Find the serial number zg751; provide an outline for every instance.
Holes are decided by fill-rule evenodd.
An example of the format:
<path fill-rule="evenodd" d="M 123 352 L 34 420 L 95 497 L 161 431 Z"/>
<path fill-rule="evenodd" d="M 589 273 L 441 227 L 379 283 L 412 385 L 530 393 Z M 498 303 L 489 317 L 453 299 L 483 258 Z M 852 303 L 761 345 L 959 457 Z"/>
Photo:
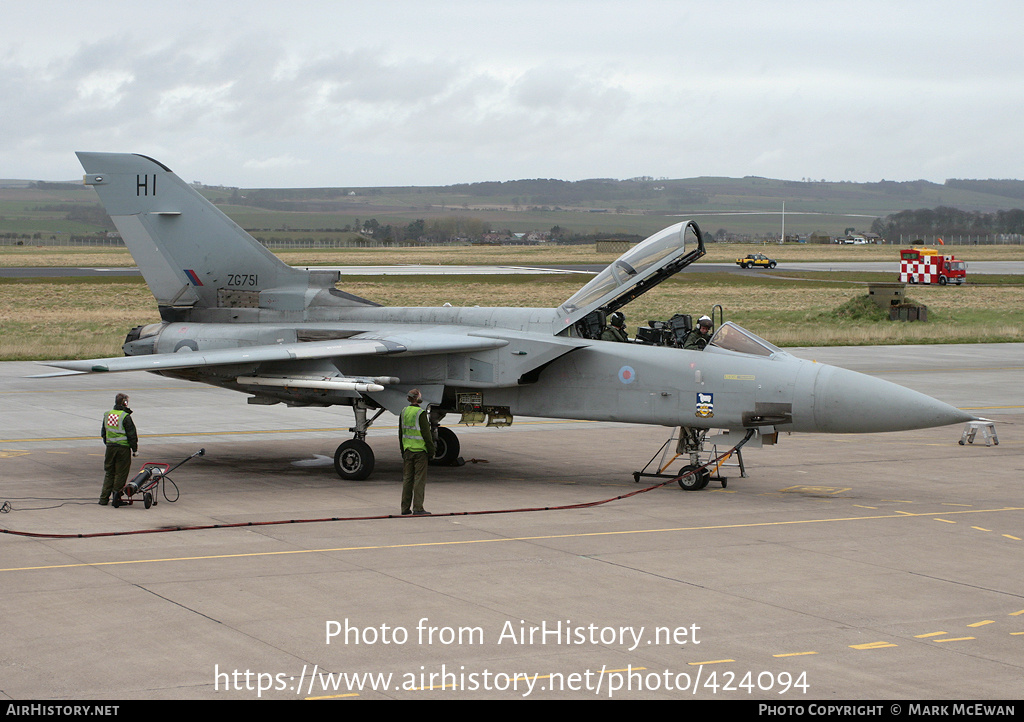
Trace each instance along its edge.
<path fill-rule="evenodd" d="M 258 274 L 228 274 L 227 283 L 228 286 L 243 287 L 254 287 L 258 285 Z"/>

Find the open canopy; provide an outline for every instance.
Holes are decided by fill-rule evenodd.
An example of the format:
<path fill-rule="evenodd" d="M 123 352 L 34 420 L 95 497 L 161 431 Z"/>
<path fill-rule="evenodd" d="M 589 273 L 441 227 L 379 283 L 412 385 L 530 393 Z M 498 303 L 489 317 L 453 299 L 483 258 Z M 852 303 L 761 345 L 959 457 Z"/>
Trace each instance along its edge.
<path fill-rule="evenodd" d="M 623 306 L 703 255 L 704 247 L 699 228 L 693 221 L 686 221 L 669 227 L 651 236 L 619 257 L 559 307 L 560 317 L 563 327 L 568 327 L 596 309 L 603 308 L 607 311 L 612 311 Z"/>

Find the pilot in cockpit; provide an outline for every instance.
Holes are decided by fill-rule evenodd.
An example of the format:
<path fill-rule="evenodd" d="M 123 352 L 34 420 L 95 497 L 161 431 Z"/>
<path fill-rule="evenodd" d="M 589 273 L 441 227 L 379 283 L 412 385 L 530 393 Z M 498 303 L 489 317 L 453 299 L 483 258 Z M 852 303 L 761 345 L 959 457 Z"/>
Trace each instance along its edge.
<path fill-rule="evenodd" d="M 689 333 L 683 345 L 683 349 L 696 350 L 702 350 L 707 346 L 712 334 L 712 319 L 706 315 L 704 315 L 698 320 L 697 327 Z"/>
<path fill-rule="evenodd" d="M 629 341 L 625 328 L 625 317 L 623 313 L 617 311 L 612 313 L 608 320 L 608 325 L 601 334 L 600 339 L 609 341 L 624 342 Z"/>

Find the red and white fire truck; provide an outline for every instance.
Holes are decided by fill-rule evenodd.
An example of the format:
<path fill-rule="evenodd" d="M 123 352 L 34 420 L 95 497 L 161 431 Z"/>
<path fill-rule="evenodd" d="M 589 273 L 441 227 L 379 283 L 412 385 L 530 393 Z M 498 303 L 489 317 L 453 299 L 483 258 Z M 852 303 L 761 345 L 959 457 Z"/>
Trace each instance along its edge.
<path fill-rule="evenodd" d="M 943 255 L 938 250 L 931 248 L 912 248 L 900 250 L 901 258 L 899 281 L 903 282 L 928 284 L 937 283 L 943 286 L 953 282 L 958 285 L 962 284 L 966 275 L 967 262 L 958 260 L 952 255 Z"/>

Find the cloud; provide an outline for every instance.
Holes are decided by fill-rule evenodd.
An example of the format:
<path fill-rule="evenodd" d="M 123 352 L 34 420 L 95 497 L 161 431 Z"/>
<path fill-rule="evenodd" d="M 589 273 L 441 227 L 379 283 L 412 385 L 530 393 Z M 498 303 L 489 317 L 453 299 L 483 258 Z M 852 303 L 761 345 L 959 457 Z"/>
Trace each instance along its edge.
<path fill-rule="evenodd" d="M 985 0 L 966 16 L 948 2 L 829 1 L 815 5 L 785 1 L 768 6 L 730 0 L 712 4 L 657 0 L 490 4 L 454 1 L 443 6 L 399 0 L 356 6 L 313 0 L 289 6 L 253 0 L 242 13 L 233 2 L 183 0 L 170 15 L 150 4 L 110 0 L 97 7 L 38 0 L 6 7 L 12 42 L 0 52 L 0 153 L 7 175 L 64 179 L 79 174 L 71 152 L 78 149 L 142 151 L 207 182 L 234 185 L 398 185 L 537 177 L 748 175 L 866 180 L 1019 175 L 1024 159 L 1017 118 L 1024 94 L 1022 53 L 1013 35 L 1024 16 L 1024 4 Z"/>

